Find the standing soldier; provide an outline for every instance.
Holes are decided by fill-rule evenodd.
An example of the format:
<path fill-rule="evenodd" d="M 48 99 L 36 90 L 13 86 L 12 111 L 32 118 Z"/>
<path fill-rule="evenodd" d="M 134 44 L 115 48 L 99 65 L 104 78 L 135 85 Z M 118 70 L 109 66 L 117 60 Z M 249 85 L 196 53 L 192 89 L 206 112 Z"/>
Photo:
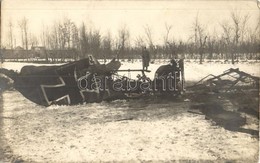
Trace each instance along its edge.
<path fill-rule="evenodd" d="M 149 65 L 150 59 L 150 55 L 146 48 L 147 47 L 144 47 L 142 52 L 142 56 L 143 70 L 147 70 Z"/>

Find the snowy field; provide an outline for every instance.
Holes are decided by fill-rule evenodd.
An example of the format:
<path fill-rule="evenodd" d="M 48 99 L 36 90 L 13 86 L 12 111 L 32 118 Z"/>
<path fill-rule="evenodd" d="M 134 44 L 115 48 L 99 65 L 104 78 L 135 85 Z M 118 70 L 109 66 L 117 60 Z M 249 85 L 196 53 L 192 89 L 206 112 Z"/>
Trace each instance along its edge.
<path fill-rule="evenodd" d="M 122 162 L 141 162 L 146 161 L 159 162 L 184 161 L 199 161 L 206 162 L 211 161 L 224 162 L 228 161 L 247 162 L 258 162 L 258 138 L 249 134 L 229 131 L 220 126 L 215 125 L 211 120 L 205 119 L 205 115 L 189 113 L 189 106 L 191 105 L 189 101 L 149 100 L 118 100 L 111 102 L 96 103 L 73 106 L 57 106 L 43 107 L 35 104 L 26 99 L 18 91 L 7 91 L 2 94 L 3 103 L 2 120 L 2 131 L 4 134 L 4 141 L 11 149 L 14 156 L 23 160 L 35 162 L 105 162 L 119 161 Z M 217 75 L 230 68 L 236 68 L 256 76 L 260 76 L 260 63 L 239 63 L 234 65 L 228 64 L 205 63 L 201 65 L 197 63 L 185 63 L 185 80 L 195 82 L 209 74 Z M 249 115 L 242 114 L 251 122 L 242 127 L 258 130 L 258 119 Z M 25 63 L 4 62 L 1 66 L 2 67 L 19 71 Z M 121 69 L 140 69 L 142 64 L 138 62 L 133 63 L 123 62 Z M 161 63 L 151 64 L 149 68 L 152 72 L 146 75 L 153 79 L 155 70 L 162 64 L 167 64 L 167 60 L 165 63 Z M 130 77 L 134 78 L 138 73 L 131 73 Z M 119 74 L 129 76 L 128 72 Z"/>

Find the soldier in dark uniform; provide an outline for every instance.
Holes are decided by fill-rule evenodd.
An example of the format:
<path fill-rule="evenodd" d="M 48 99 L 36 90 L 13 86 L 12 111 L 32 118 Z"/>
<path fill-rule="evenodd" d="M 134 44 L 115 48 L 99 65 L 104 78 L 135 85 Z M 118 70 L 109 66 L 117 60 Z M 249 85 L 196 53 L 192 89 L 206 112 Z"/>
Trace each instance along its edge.
<path fill-rule="evenodd" d="M 147 47 L 144 47 L 142 52 L 142 56 L 143 70 L 147 70 L 149 65 L 150 59 L 150 55 L 146 48 Z"/>

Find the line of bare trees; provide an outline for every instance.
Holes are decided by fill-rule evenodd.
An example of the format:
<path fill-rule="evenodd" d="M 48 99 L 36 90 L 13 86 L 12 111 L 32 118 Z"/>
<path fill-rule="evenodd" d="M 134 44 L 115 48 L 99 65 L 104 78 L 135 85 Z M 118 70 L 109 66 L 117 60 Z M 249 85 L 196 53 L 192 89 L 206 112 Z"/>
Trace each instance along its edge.
<path fill-rule="evenodd" d="M 105 34 L 102 35 L 100 31 L 83 23 L 78 27 L 70 18 L 63 18 L 62 20 L 53 22 L 51 26 L 43 26 L 41 33 L 40 39 L 30 32 L 28 19 L 24 18 L 19 21 L 18 22 L 16 27 L 10 19 L 8 26 L 8 41 L 5 48 L 13 49 L 16 45 L 16 37 L 14 34 L 14 28 L 20 29 L 20 39 L 22 43 L 22 47 L 27 50 L 31 47 L 39 45 L 39 40 L 46 49 L 47 50 L 52 50 L 52 53 L 46 54 L 46 58 L 58 57 L 64 60 L 67 56 L 63 55 L 64 50 L 69 50 L 73 52 L 70 57 L 76 60 L 85 57 L 90 54 L 94 55 L 97 58 L 101 58 L 105 59 L 114 57 L 124 59 L 129 59 L 139 58 L 142 46 L 148 45 L 149 50 L 152 58 L 183 58 L 198 59 L 202 65 L 204 59 L 220 59 L 231 60 L 233 65 L 239 58 L 250 59 L 259 59 L 260 47 L 260 20 L 255 27 L 250 27 L 249 24 L 250 15 L 241 15 L 237 10 L 230 13 L 230 21 L 225 21 L 218 23 L 221 29 L 220 33 L 213 32 L 209 33 L 206 25 L 201 24 L 198 13 L 191 26 L 193 33 L 187 41 L 177 41 L 172 38 L 174 27 L 166 23 L 165 24 L 165 32 L 163 35 L 163 45 L 154 45 L 154 32 L 151 27 L 147 23 L 143 28 L 143 34 L 134 39 L 131 39 L 129 30 L 126 24 L 121 26 L 116 37 L 113 37 L 109 31 Z"/>

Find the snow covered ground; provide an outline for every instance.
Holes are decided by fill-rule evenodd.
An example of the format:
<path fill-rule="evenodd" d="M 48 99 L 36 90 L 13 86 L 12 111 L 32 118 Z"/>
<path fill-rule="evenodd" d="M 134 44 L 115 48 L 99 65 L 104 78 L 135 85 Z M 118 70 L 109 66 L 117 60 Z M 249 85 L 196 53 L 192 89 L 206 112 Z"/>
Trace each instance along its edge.
<path fill-rule="evenodd" d="M 115 161 L 155 161 L 188 160 L 206 161 L 221 160 L 235 160 L 252 162 L 257 160 L 258 152 L 258 139 L 248 134 L 228 131 L 221 127 L 212 125 L 211 121 L 205 120 L 205 115 L 199 115 L 186 112 L 188 107 L 188 103 L 183 105 L 179 103 L 145 103 L 141 101 L 127 101 L 121 100 L 110 103 L 106 102 L 74 106 L 53 106 L 46 108 L 36 105 L 27 100 L 17 92 L 6 92 L 3 94 L 4 102 L 4 124 L 3 129 L 6 138 L 15 155 L 21 156 L 24 160 L 44 162 L 72 162 Z"/>
<path fill-rule="evenodd" d="M 7 91 L 2 94 L 3 102 L 3 112 L 1 116 L 3 123 L 2 130 L 5 138 L 5 142 L 12 149 L 13 155 L 18 156 L 27 161 L 48 162 L 96 162 L 113 161 L 134 162 L 151 161 L 155 162 L 162 161 L 182 160 L 187 161 L 191 160 L 196 161 L 217 161 L 221 162 L 234 160 L 240 162 L 257 162 L 258 158 L 258 138 L 246 133 L 228 131 L 222 127 L 214 125 L 212 121 L 205 119 L 205 115 L 195 114 L 187 112 L 190 105 L 189 101 L 185 101 L 141 100 L 118 100 L 111 102 L 96 103 L 73 106 L 57 106 L 43 107 L 35 104 L 26 99 L 18 91 Z M 217 75 L 230 68 L 236 68 L 256 76 L 260 76 L 260 63 L 249 64 L 245 63 L 240 63 L 233 66 L 228 64 L 205 63 L 201 65 L 194 63 L 185 63 L 185 77 L 187 81 L 197 81 L 209 74 L 213 74 Z M 19 71 L 25 63 L 19 63 L 5 62 L 2 67 Z M 141 63 L 137 62 L 133 63 L 123 62 L 121 69 L 141 69 Z M 258 130 L 258 119 L 248 115 L 243 115 L 253 122 L 244 126 Z M 149 68 L 152 72 L 146 75 L 153 79 L 154 72 L 161 64 L 151 64 Z M 135 78 L 138 73 L 131 73 L 131 77 Z M 128 72 L 120 74 L 128 76 Z"/>

